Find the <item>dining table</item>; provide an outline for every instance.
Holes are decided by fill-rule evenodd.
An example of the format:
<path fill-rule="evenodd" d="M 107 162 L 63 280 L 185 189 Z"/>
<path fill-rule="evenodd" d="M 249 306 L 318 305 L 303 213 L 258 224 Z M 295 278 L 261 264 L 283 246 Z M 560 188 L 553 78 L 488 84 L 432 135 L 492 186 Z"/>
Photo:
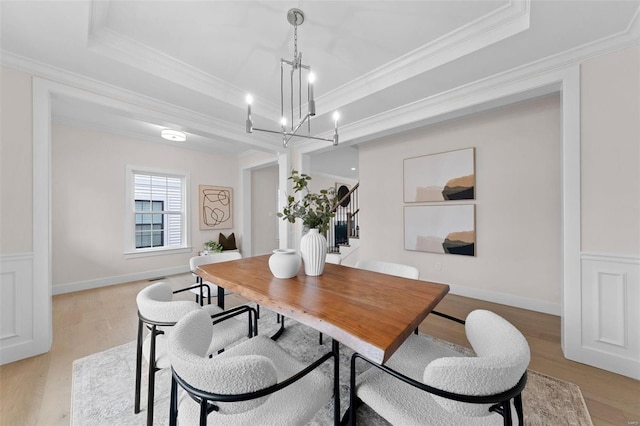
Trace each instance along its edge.
<path fill-rule="evenodd" d="M 302 266 L 295 277 L 284 279 L 273 277 L 268 264 L 270 255 L 260 255 L 231 261 L 201 265 L 194 272 L 205 280 L 218 285 L 218 305 L 224 309 L 224 293 L 228 290 L 276 313 L 304 324 L 333 339 L 333 350 L 338 360 L 338 342 L 377 363 L 384 364 L 407 338 L 423 321 L 449 291 L 449 286 L 445 284 L 404 278 L 327 262 L 320 276 L 307 276 Z M 339 389 L 336 389 L 335 406 L 339 414 Z M 338 374 L 337 362 L 334 374 Z"/>

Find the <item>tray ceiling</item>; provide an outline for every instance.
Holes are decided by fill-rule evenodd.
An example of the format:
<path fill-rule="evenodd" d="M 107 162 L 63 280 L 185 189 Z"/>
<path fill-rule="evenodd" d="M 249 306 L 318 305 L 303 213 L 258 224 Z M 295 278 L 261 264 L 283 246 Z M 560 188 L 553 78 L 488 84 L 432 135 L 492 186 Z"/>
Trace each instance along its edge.
<path fill-rule="evenodd" d="M 332 130 L 331 113 L 337 109 L 341 111 L 341 142 L 349 145 L 349 127 L 403 106 L 465 86 L 500 73 L 542 63 L 555 67 L 623 46 L 638 38 L 638 1 L 521 0 L 469 1 L 55 1 L 4 1 L 0 4 L 2 63 L 94 91 L 102 89 L 112 97 L 122 96 L 123 103 L 116 106 L 107 102 L 56 98 L 53 105 L 55 119 L 157 141 L 160 128 L 174 127 L 188 132 L 190 147 L 238 156 L 255 150 L 276 152 L 282 148 L 279 136 L 247 135 L 244 130 L 245 94 L 251 92 L 256 100 L 253 112 L 256 127 L 274 127 L 279 115 L 279 58 L 291 59 L 293 48 L 293 29 L 286 19 L 287 10 L 296 6 L 305 12 L 305 22 L 298 28 L 298 49 L 317 75 L 316 96 L 318 115 L 311 126 L 314 134 L 323 136 Z"/>

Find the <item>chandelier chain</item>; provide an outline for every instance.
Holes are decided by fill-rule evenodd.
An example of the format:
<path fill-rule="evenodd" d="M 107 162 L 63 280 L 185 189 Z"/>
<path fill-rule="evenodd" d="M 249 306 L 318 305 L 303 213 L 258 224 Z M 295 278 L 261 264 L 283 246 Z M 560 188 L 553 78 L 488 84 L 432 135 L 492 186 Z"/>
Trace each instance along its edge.
<path fill-rule="evenodd" d="M 294 25 L 294 68 L 297 68 L 299 64 L 298 56 L 297 37 L 297 26 L 298 28 L 297 21 L 296 22 Z"/>

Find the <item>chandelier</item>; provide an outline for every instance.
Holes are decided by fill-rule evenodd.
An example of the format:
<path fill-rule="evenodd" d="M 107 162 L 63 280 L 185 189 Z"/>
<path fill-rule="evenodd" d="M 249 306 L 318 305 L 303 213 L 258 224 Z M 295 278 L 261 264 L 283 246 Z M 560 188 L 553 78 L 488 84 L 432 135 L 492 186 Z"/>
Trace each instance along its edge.
<path fill-rule="evenodd" d="M 290 140 L 294 137 L 298 137 L 332 142 L 335 147 L 338 143 L 338 123 L 339 115 L 337 111 L 333 113 L 334 127 L 334 134 L 332 138 L 322 138 L 311 135 L 311 117 L 315 117 L 315 103 L 313 86 L 315 77 L 311 71 L 311 67 L 302 63 L 302 52 L 298 52 L 297 39 L 297 29 L 304 21 L 304 14 L 300 9 L 292 8 L 287 12 L 287 20 L 294 28 L 294 53 L 292 61 L 280 58 L 280 82 L 281 114 L 279 131 L 253 127 L 253 122 L 251 116 L 251 107 L 253 99 L 250 94 L 246 96 L 247 108 L 246 133 L 258 131 L 278 134 L 282 135 L 283 146 L 287 147 Z M 302 116 L 303 80 L 303 73 L 306 74 L 306 86 L 307 105 L 306 114 Z M 285 68 L 289 74 L 288 89 L 289 96 L 285 96 Z M 305 134 L 297 133 L 307 122 L 307 130 Z M 298 122 L 294 125 L 294 118 L 296 110 L 298 114 Z M 290 112 L 290 122 L 287 116 Z M 284 98 L 288 98 L 286 103 Z"/>

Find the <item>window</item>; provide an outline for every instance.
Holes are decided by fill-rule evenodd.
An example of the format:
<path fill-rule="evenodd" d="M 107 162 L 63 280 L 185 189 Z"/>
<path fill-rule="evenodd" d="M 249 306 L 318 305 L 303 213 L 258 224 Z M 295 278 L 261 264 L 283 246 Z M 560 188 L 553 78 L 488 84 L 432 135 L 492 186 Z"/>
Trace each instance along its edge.
<path fill-rule="evenodd" d="M 131 207 L 127 215 L 127 253 L 149 253 L 188 248 L 187 223 L 188 215 L 186 211 L 187 202 L 186 197 L 186 189 L 188 185 L 188 175 L 174 172 L 143 170 L 145 169 L 127 167 L 127 205 Z"/>
<path fill-rule="evenodd" d="M 135 200 L 136 248 L 160 247 L 164 245 L 164 214 L 150 214 L 141 212 L 159 212 L 163 211 L 164 201 Z"/>

